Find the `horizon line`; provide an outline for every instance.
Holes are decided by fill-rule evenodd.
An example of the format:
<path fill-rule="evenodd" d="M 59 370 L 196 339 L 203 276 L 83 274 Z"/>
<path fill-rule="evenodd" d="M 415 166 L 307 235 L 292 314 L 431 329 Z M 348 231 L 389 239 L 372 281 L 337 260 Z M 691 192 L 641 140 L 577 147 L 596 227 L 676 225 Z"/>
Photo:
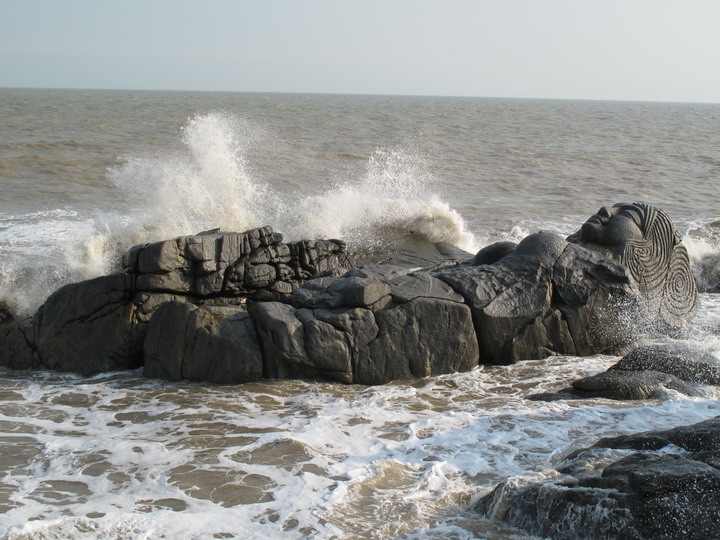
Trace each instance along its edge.
<path fill-rule="evenodd" d="M 415 93 L 393 93 L 318 91 L 288 91 L 266 90 L 206 90 L 139 88 L 76 87 L 68 86 L 47 87 L 41 86 L 10 86 L 0 85 L 0 90 L 48 90 L 71 91 L 101 91 L 114 92 L 203 93 L 254 94 L 301 95 L 336 96 L 398 97 L 480 99 L 534 100 L 543 101 L 575 101 L 598 102 L 653 103 L 711 105 L 720 105 L 720 101 L 698 101 L 692 100 L 676 101 L 663 99 L 639 98 L 593 98 L 559 97 L 509 96 Z"/>

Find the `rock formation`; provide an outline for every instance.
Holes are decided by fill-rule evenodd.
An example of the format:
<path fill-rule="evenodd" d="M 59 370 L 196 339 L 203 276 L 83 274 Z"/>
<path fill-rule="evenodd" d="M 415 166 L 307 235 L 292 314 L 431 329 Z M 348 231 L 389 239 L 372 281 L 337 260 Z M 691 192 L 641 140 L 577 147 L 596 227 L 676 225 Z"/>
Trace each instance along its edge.
<path fill-rule="evenodd" d="M 572 399 L 602 398 L 620 400 L 637 400 L 655 397 L 661 389 L 670 389 L 689 396 L 699 396 L 704 395 L 699 385 L 720 385 L 720 362 L 716 357 L 690 345 L 679 343 L 661 343 L 638 346 L 605 372 L 583 378 L 572 382 L 571 386 L 558 392 L 532 395 L 528 399 L 544 401 Z"/>
<path fill-rule="evenodd" d="M 344 243 L 338 240 L 303 241 L 286 244 L 269 226 L 241 233 L 221 233 L 214 231 L 133 247 L 123 258 L 123 273 L 106 276 L 64 286 L 51 295 L 31 319 L 10 320 L 0 325 L 0 364 L 14 369 L 45 368 L 87 374 L 140 367 L 145 362 L 145 337 L 154 314 L 164 304 L 171 302 L 201 307 L 226 315 L 231 308 L 242 311 L 247 300 L 289 299 L 294 289 L 306 280 L 334 269 L 354 267 L 354 261 L 347 252 Z M 164 341 L 184 339 L 185 326 L 168 328 Z M 214 358 L 203 358 L 202 362 L 213 362 Z"/>
<path fill-rule="evenodd" d="M 124 272 L 66 286 L 53 293 L 32 319 L 0 321 L 0 365 L 21 369 L 41 367 L 86 373 L 144 366 L 147 377 L 238 383 L 266 377 L 293 378 L 319 377 L 348 383 L 379 384 L 398 379 L 469 370 L 481 363 L 504 364 L 556 354 L 584 355 L 604 352 L 625 344 L 646 327 L 678 328 L 697 308 L 697 293 L 685 250 L 665 213 L 640 203 L 603 209 L 567 240 L 546 231 L 531 235 L 518 244 L 502 243 L 487 247 L 475 256 L 414 271 L 387 265 L 367 265 L 358 269 L 341 240 L 323 240 L 286 243 L 269 227 L 238 233 L 210 232 L 134 247 L 123 257 Z"/>
<path fill-rule="evenodd" d="M 557 539 L 594 538 L 615 539 L 698 539 L 717 538 L 720 525 L 720 417 L 691 425 L 671 429 L 603 439 L 591 447 L 574 452 L 557 466 L 557 475 L 544 481 L 522 485 L 516 480 L 503 482 L 478 502 L 477 509 L 484 515 L 503 521 L 535 535 Z M 627 454 L 620 459 L 616 457 L 622 450 Z"/>

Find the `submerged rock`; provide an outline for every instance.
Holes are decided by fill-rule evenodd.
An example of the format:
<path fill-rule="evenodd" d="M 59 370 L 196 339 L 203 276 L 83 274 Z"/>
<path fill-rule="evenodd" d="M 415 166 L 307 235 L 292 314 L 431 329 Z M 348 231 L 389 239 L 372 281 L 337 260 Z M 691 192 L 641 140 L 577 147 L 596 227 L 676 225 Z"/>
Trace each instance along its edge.
<path fill-rule="evenodd" d="M 720 360 L 710 354 L 689 345 L 677 343 L 665 343 L 638 346 L 605 372 L 580 379 L 571 383 L 571 387 L 555 393 L 536 394 L 528 397 L 533 400 L 548 401 L 567 399 L 603 398 L 619 400 L 637 400 L 655 397 L 660 389 L 667 388 L 689 396 L 700 396 L 704 395 L 698 384 L 720 385 Z"/>
<path fill-rule="evenodd" d="M 720 525 L 720 416 L 700 423 L 662 431 L 653 431 L 632 435 L 603 439 L 591 447 L 574 452 L 559 464 L 556 476 L 545 481 L 522 484 L 512 479 L 501 483 L 490 493 L 481 498 L 477 506 L 479 512 L 522 529 L 533 535 L 562 539 L 587 538 L 674 539 L 678 538 L 699 539 L 716 538 Z M 606 465 L 606 456 L 611 455 L 606 449 L 635 451 Z"/>
<path fill-rule="evenodd" d="M 625 356 L 610 369 L 622 371 L 640 371 L 649 370 L 669 374 L 687 382 L 694 382 L 703 384 L 720 385 L 720 361 L 714 356 L 700 349 L 679 343 L 645 345 L 638 347 Z"/>
<path fill-rule="evenodd" d="M 640 400 L 649 398 L 655 395 L 660 388 L 665 388 L 677 391 L 688 396 L 701 396 L 702 392 L 695 387 L 683 381 L 672 375 L 651 370 L 631 371 L 610 370 L 606 372 L 574 381 L 572 387 L 577 397 L 584 398 L 605 398 L 617 400 Z"/>

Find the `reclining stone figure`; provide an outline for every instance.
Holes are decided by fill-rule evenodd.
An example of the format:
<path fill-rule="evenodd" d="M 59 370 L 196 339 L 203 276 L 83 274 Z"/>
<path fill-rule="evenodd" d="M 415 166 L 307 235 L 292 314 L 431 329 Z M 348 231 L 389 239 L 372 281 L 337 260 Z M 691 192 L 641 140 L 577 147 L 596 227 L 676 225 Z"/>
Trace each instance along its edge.
<path fill-rule="evenodd" d="M 240 233 L 209 232 L 132 248 L 125 257 L 123 273 L 65 286 L 52 295 L 32 318 L 0 322 L 0 365 L 18 369 L 45 368 L 86 373 L 143 367 L 146 376 L 172 380 L 189 379 L 231 384 L 263 378 L 323 378 L 347 383 L 380 384 L 392 380 L 469 370 L 481 363 L 504 364 L 556 354 L 587 355 L 610 351 L 630 342 L 637 333 L 652 328 L 668 331 L 681 327 L 697 311 L 698 295 L 684 246 L 666 213 L 640 202 L 603 208 L 567 239 L 546 231 L 530 235 L 517 245 L 505 242 L 488 246 L 472 258 L 414 271 L 386 265 L 356 267 L 343 242 L 331 240 L 306 241 L 286 244 L 268 227 Z"/>

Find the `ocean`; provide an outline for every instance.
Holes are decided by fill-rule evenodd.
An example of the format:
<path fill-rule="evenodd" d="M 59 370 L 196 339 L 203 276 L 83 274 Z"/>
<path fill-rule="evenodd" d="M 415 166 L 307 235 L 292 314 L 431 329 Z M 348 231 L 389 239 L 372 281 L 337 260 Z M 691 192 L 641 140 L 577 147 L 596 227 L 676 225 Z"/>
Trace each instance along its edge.
<path fill-rule="evenodd" d="M 64 90 L 0 89 L 0 297 L 18 317 L 30 315 L 60 285 L 113 272 L 129 246 L 217 228 L 240 231 L 269 224 L 289 241 L 305 238 L 343 238 L 352 249 L 381 252 L 408 233 L 425 242 L 448 242 L 472 253 L 493 241 L 518 239 L 541 229 L 569 235 L 602 206 L 641 200 L 666 210 L 682 234 L 703 291 L 718 276 L 712 263 L 720 254 L 720 228 L 717 192 L 720 181 L 720 104 L 692 104 L 423 97 Z M 141 370 L 80 377 L 72 374 L 0 371 L 0 539 L 129 538 L 404 538 L 530 538 L 527 534 L 475 513 L 476 499 L 507 477 L 522 482 L 548 477 L 562 457 L 603 437 L 691 423 L 720 415 L 720 391 L 709 386 L 693 399 L 671 391 L 644 402 L 593 400 L 541 402 L 524 399 L 530 394 L 558 390 L 577 378 L 607 369 L 618 357 L 601 355 L 585 358 L 561 356 L 507 366 L 481 366 L 470 372 L 370 387 L 311 381 L 273 381 L 231 386 L 144 379 Z M 720 293 L 703 292 L 700 312 L 685 338 L 720 358 Z"/>

